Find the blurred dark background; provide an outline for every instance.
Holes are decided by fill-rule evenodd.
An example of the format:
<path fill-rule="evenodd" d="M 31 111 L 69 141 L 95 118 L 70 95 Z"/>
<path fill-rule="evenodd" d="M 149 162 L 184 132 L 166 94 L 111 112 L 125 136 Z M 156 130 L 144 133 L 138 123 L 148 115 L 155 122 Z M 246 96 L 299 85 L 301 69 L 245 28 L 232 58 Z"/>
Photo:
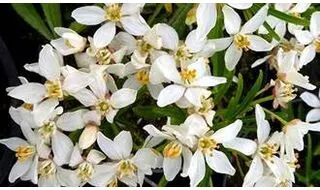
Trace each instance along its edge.
<path fill-rule="evenodd" d="M 37 62 L 38 56 L 41 46 L 49 42 L 44 37 L 26 23 L 14 10 L 10 4 L 1 4 L 0 9 L 0 18 L 1 22 L 0 33 L 0 81 L 1 93 L 0 116 L 1 120 L 0 131 L 0 139 L 15 136 L 22 136 L 19 129 L 10 118 L 8 111 L 9 106 L 16 103 L 6 96 L 5 87 L 20 84 L 16 76 L 24 76 L 30 81 L 40 81 L 41 79 L 38 75 L 24 70 L 23 64 Z M 14 153 L 5 148 L 4 146 L 0 145 L 0 186 L 34 186 L 29 182 L 18 181 L 11 185 L 7 179 L 11 168 L 15 161 Z M 256 71 L 252 72 L 249 71 L 248 62 L 253 63 L 260 55 L 250 52 L 250 54 L 245 54 L 239 65 L 241 71 L 244 76 L 248 77 L 246 84 L 253 84 L 256 76 Z M 320 59 L 319 54 L 315 60 L 303 69 L 303 73 L 307 73 L 310 77 L 311 83 L 320 86 Z M 320 135 L 312 132 L 313 148 L 313 159 L 312 166 L 316 172 L 320 167 L 319 159 L 320 151 L 319 147 Z M 79 4 L 61 4 L 61 9 L 63 21 L 63 26 L 67 27 L 73 21 L 70 16 L 73 9 L 80 6 Z M 224 186 L 228 179 L 223 175 L 214 174 L 213 177 L 214 186 Z M 298 107 L 306 113 L 310 108 L 300 103 L 302 102 L 298 99 L 293 102 L 291 109 L 295 112 Z M 189 183 L 187 179 L 179 177 L 175 181 L 168 184 L 170 186 L 187 186 Z M 305 151 L 300 154 L 302 168 L 304 165 Z M 156 174 L 152 178 L 157 182 L 160 176 Z M 267 66 L 260 66 L 260 68 L 267 70 Z M 318 187 L 320 183 L 315 181 L 314 185 Z M 35 4 L 36 8 L 40 10 L 40 5 Z M 239 181 L 239 184 L 232 184 L 237 186 L 243 182 Z M 318 88 L 313 92 L 317 94 Z M 293 111 L 288 109 L 288 112 Z M 297 183 L 298 186 L 302 184 Z M 229 186 L 233 185 L 228 183 Z M 320 180 L 320 171 L 319 178 Z"/>

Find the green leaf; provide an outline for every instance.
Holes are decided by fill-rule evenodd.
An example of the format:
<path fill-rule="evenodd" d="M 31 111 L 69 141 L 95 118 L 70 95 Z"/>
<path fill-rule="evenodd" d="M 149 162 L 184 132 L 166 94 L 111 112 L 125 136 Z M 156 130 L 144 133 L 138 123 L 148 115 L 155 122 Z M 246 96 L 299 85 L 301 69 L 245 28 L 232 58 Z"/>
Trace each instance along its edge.
<path fill-rule="evenodd" d="M 214 96 L 214 100 L 215 104 L 218 104 L 224 96 L 225 94 L 228 90 L 231 85 L 233 76 L 233 73 L 234 75 L 233 71 L 227 71 L 226 77 L 227 79 L 227 83 L 223 85 L 219 86 L 216 87 L 218 93 Z"/>
<path fill-rule="evenodd" d="M 211 179 L 212 172 L 211 168 L 207 166 L 206 167 L 206 171 L 205 176 L 202 180 L 198 185 L 198 187 L 213 187 L 212 178 Z"/>
<path fill-rule="evenodd" d="M 245 98 L 243 99 L 241 104 L 237 108 L 233 116 L 234 117 L 242 113 L 246 108 L 250 106 L 251 101 L 255 98 L 255 96 L 259 90 L 260 90 L 263 78 L 263 73 L 260 69 L 259 74 L 259 75 L 257 79 Z"/>
<path fill-rule="evenodd" d="M 280 41 L 280 37 L 279 36 L 271 27 L 267 22 L 264 22 L 263 26 L 267 29 L 268 33 L 270 36 L 278 41 Z"/>
<path fill-rule="evenodd" d="M 169 26 L 170 25 L 176 30 L 178 34 L 180 39 L 182 39 L 186 31 L 187 25 L 186 27 L 185 20 L 186 16 L 189 11 L 193 6 L 193 4 L 191 3 L 187 3 L 185 4 L 184 4 L 176 10 L 176 11 L 172 17 L 169 22 Z"/>
<path fill-rule="evenodd" d="M 83 129 L 79 129 L 75 131 L 74 131 L 69 134 L 69 138 L 71 139 L 74 144 L 76 144 L 79 140 L 80 136 L 82 133 Z"/>
<path fill-rule="evenodd" d="M 14 9 L 24 20 L 26 22 L 32 27 L 35 29 L 48 40 L 52 39 L 53 37 L 52 33 L 51 33 L 46 25 L 34 7 L 31 3 L 27 4 L 24 4 L 14 3 L 12 4 L 11 4 Z"/>
<path fill-rule="evenodd" d="M 298 25 L 309 26 L 310 24 L 310 22 L 308 20 L 301 18 L 296 17 L 279 11 L 271 7 L 269 7 L 268 12 L 268 14 L 278 18 L 285 21 Z M 264 5 L 258 4 L 254 4 L 253 7 L 259 9 Z"/>
<path fill-rule="evenodd" d="M 42 3 L 41 5 L 45 16 L 48 24 L 53 34 L 56 36 L 54 29 L 54 27 L 58 27 L 62 26 L 61 13 L 60 8 L 60 4 L 58 3 Z"/>
<path fill-rule="evenodd" d="M 243 78 L 241 74 L 240 72 L 238 76 L 238 81 L 237 85 L 238 85 L 236 93 L 234 97 L 233 96 L 229 104 L 226 112 L 225 115 L 226 118 L 231 118 L 232 114 L 236 108 L 240 99 L 241 95 L 242 95 L 243 87 Z"/>
<path fill-rule="evenodd" d="M 168 181 L 166 180 L 164 175 L 163 175 L 160 180 L 158 184 L 158 187 L 165 187 L 167 185 Z"/>
<path fill-rule="evenodd" d="M 143 118 L 148 119 L 155 119 L 163 117 L 170 117 L 175 124 L 178 124 L 183 123 L 183 122 L 186 118 L 186 114 L 180 109 L 174 106 L 167 106 L 162 108 L 158 107 L 155 105 L 149 105 L 147 106 L 138 106 L 133 108 L 134 113 Z"/>
<path fill-rule="evenodd" d="M 306 185 L 309 186 L 311 185 L 312 168 L 312 141 L 311 136 L 312 135 L 308 134 L 307 149 L 306 166 L 306 171 L 305 169 L 306 173 L 305 175 L 306 181 Z"/>

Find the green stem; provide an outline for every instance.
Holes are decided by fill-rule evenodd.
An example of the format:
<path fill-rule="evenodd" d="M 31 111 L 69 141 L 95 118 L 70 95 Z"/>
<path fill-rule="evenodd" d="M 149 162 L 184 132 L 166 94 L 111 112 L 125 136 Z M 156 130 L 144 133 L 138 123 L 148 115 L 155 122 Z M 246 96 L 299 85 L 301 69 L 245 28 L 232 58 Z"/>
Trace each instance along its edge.
<path fill-rule="evenodd" d="M 270 101 L 274 99 L 273 95 L 269 95 L 269 96 L 264 97 L 256 100 L 251 103 L 252 106 L 256 106 L 254 105 L 259 104 L 265 102 Z"/>
<path fill-rule="evenodd" d="M 241 164 L 237 155 L 238 154 L 234 154 L 235 160 L 236 160 L 236 164 L 240 174 L 240 175 L 243 180 L 244 176 L 245 176 L 241 166 Z"/>
<path fill-rule="evenodd" d="M 281 122 L 284 126 L 288 124 L 288 122 L 276 114 L 269 110 L 265 108 L 262 108 L 264 111 L 276 119 Z"/>
<path fill-rule="evenodd" d="M 307 151 L 306 168 L 306 184 L 307 186 L 311 186 L 311 179 L 310 177 L 312 173 L 312 141 L 311 136 L 312 135 L 308 134 L 308 142 Z"/>
<path fill-rule="evenodd" d="M 163 3 L 159 3 L 156 7 L 155 11 L 154 12 L 149 18 L 147 22 L 149 26 L 152 26 L 154 23 L 155 18 L 156 18 L 164 6 L 164 5 Z"/>
<path fill-rule="evenodd" d="M 158 184 L 158 187 L 165 187 L 167 185 L 168 181 L 166 180 L 164 175 L 163 175 Z"/>

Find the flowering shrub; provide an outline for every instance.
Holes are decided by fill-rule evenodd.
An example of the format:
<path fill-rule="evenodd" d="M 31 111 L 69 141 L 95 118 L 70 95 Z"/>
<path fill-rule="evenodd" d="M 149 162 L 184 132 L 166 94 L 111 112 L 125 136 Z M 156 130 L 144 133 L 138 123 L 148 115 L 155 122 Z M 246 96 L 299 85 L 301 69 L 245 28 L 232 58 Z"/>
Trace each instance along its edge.
<path fill-rule="evenodd" d="M 320 14 L 309 4 L 191 4 L 183 5 L 161 4 L 148 8 L 154 11 L 146 21 L 143 14 L 144 4 L 112 4 L 83 6 L 73 10 L 71 16 L 77 23 L 70 28 L 54 27 L 57 37 L 41 47 L 38 62 L 24 65 L 26 70 L 37 73 L 46 79 L 44 83 L 32 82 L 20 76 L 21 85 L 7 88 L 8 96 L 21 101 L 21 106 L 8 109 L 12 118 L 20 127 L 25 138 L 14 137 L 1 139 L 0 143 L 14 151 L 17 159 L 9 175 L 9 181 L 28 180 L 39 186 L 82 186 L 88 184 L 95 186 L 134 186 L 155 183 L 148 177 L 155 172 L 163 174 L 158 186 L 164 185 L 180 176 L 190 179 L 190 186 L 212 186 L 212 174 L 218 173 L 226 176 L 241 175 L 243 186 L 292 186 L 298 177 L 300 182 L 309 185 L 314 175 L 309 161 L 305 168 L 307 176 L 302 176 L 295 171 L 299 168 L 298 153 L 304 149 L 304 136 L 311 131 L 320 131 L 320 98 L 309 91 L 317 88 L 309 82 L 308 74 L 302 74 L 303 67 L 311 62 L 320 50 Z M 302 91 L 300 98 L 312 108 L 305 118 L 294 118 L 292 103 Z M 76 32 L 86 26 L 93 27 L 92 37 Z M 254 81 L 241 73 L 255 73 L 261 68 Z M 158 18 L 161 11 L 167 11 L 168 18 Z M 254 54 L 261 56 L 250 63 L 249 56 Z M 242 70 L 242 59 L 250 72 Z M 262 64 L 269 66 L 262 72 Z M 308 148 L 312 144 L 309 135 Z M 22 8 L 16 5 L 18 12 Z M 269 106 L 268 101 L 274 101 Z"/>

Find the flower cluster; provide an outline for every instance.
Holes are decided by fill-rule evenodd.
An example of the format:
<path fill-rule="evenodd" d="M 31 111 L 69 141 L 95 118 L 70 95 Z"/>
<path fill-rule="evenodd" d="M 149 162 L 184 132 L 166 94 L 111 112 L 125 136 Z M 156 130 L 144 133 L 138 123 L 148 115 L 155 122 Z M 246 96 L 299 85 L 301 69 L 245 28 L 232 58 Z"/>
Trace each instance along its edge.
<path fill-rule="evenodd" d="M 257 103 L 250 106 L 255 107 L 256 133 L 256 140 L 251 140 L 240 132 L 244 125 L 240 116 L 230 121 L 220 122 L 220 126 L 213 122 L 216 112 L 224 112 L 215 107 L 213 96 L 217 89 L 230 84 L 226 76 L 213 76 L 210 58 L 217 52 L 225 51 L 224 60 L 226 69 L 233 72 L 244 53 L 249 51 L 260 52 L 268 52 L 267 56 L 257 60 L 252 65 L 252 69 L 266 62 L 276 71 L 275 79 L 260 92 L 272 88 L 273 108 L 284 107 L 297 97 L 297 86 L 312 91 L 317 87 L 310 83 L 308 77 L 301 74 L 301 69 L 315 58 L 316 53 L 320 51 L 320 12 L 314 12 L 311 17 L 309 31 L 302 26 L 289 23 L 267 13 L 271 5 L 261 6 L 244 24 L 237 11 L 248 10 L 254 6 L 250 4 L 199 4 L 190 11 L 186 20 L 191 29 L 185 40 L 179 40 L 179 36 L 174 28 L 164 23 L 158 23 L 150 27 L 141 15 L 144 4 L 124 4 L 97 6 L 86 6 L 75 9 L 71 16 L 82 25 L 99 25 L 93 36 L 84 37 L 69 28 L 58 27 L 54 30 L 60 37 L 43 46 L 37 63 L 28 64 L 24 66 L 26 70 L 37 73 L 46 79 L 44 83 L 30 82 L 25 77 L 20 77 L 21 85 L 7 88 L 8 96 L 22 101 L 20 107 L 11 107 L 9 112 L 13 120 L 20 126 L 25 139 L 14 137 L 0 140 L 0 142 L 16 153 L 17 160 L 9 174 L 9 181 L 14 183 L 18 178 L 31 181 L 39 186 L 81 186 L 88 184 L 95 186 L 116 186 L 122 184 L 129 186 L 143 185 L 146 175 L 151 175 L 156 169 L 162 171 L 166 180 L 171 182 L 179 174 L 190 179 L 190 186 L 197 186 L 205 177 L 208 170 L 227 175 L 234 175 L 236 171 L 232 163 L 239 153 L 250 160 L 250 167 L 244 178 L 243 186 L 291 186 L 295 181 L 294 172 L 299 165 L 296 152 L 304 149 L 303 137 L 310 131 L 320 131 L 320 123 L 308 123 L 320 120 L 320 99 L 309 92 L 305 92 L 300 96 L 308 105 L 315 108 L 308 113 L 305 123 L 297 118 L 288 122 Z M 137 145 L 135 132 L 127 130 L 125 124 L 121 132 L 115 122 L 119 113 L 136 105 L 137 99 L 142 97 L 149 100 L 158 108 L 173 106 L 187 115 L 184 121 L 178 123 L 168 116 L 166 124 L 159 122 L 141 124 L 141 118 L 137 122 L 145 138 L 141 146 Z M 298 16 L 309 8 L 310 4 L 275 4 L 274 9 Z M 222 16 L 226 36 L 210 40 L 208 36 L 216 24 L 219 12 Z M 265 113 L 269 114 L 280 121 L 282 126 L 280 131 L 271 132 L 271 128 Z M 268 41 L 262 37 L 271 29 L 279 38 Z M 67 64 L 66 56 L 74 58 L 76 65 Z M 291 41 L 285 38 L 287 28 L 292 37 Z M 104 130 L 115 132 L 114 137 Z M 196 27 L 191 26 L 196 21 Z M 238 78 L 232 80 L 237 83 Z"/>

